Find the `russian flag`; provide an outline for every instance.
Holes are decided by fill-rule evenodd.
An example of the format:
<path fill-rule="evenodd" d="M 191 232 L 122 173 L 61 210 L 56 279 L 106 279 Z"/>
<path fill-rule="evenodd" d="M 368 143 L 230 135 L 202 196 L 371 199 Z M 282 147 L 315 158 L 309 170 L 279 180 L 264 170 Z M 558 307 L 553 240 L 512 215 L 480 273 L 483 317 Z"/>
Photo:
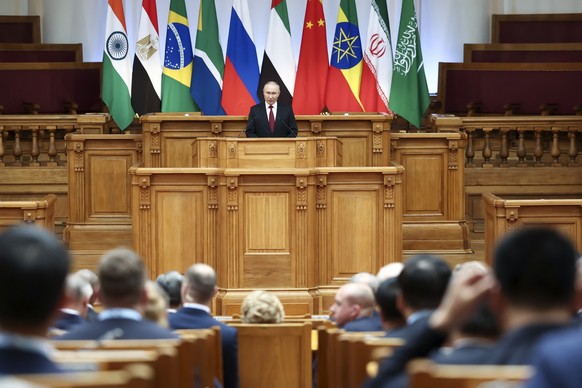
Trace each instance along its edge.
<path fill-rule="evenodd" d="M 255 46 L 253 38 L 248 4 L 243 0 L 235 0 L 232 8 L 227 47 L 222 98 L 222 106 L 228 115 L 244 115 L 248 114 L 250 107 L 257 104 L 259 100 L 256 93 L 259 85 L 259 69 Z"/>

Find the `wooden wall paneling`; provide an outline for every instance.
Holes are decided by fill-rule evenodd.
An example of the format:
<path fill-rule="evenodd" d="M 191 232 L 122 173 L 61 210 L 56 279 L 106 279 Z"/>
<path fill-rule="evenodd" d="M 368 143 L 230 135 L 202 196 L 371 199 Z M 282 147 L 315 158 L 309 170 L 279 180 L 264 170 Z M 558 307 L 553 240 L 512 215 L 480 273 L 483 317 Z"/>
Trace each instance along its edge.
<path fill-rule="evenodd" d="M 465 206 L 464 193 L 465 187 L 463 154 L 466 144 L 466 134 L 456 131 L 437 133 L 393 133 L 391 141 L 391 154 L 394 162 L 403 165 L 405 172 L 403 179 L 403 226 L 404 250 L 409 254 L 430 251 L 442 253 L 470 253 L 467 226 L 465 220 Z"/>
<path fill-rule="evenodd" d="M 486 217 L 485 235 L 486 259 L 491 260 L 494 247 L 497 241 L 507 233 L 521 228 L 535 226 L 550 227 L 558 230 L 571 239 L 577 250 L 582 249 L 582 199 L 517 199 L 507 200 L 490 193 L 485 193 L 483 197 Z"/>
<path fill-rule="evenodd" d="M 33 224 L 53 232 L 55 228 L 55 205 L 57 200 L 57 196 L 53 194 L 49 194 L 37 201 L 0 201 L 0 230 L 19 224 Z"/>
<path fill-rule="evenodd" d="M 69 220 L 64 232 L 64 238 L 74 258 L 73 269 L 86 268 L 95 269 L 100 255 L 110 249 L 120 246 L 132 246 L 132 225 L 131 184 L 128 169 L 141 161 L 141 135 L 118 135 L 70 134 L 66 136 L 69 186 Z"/>

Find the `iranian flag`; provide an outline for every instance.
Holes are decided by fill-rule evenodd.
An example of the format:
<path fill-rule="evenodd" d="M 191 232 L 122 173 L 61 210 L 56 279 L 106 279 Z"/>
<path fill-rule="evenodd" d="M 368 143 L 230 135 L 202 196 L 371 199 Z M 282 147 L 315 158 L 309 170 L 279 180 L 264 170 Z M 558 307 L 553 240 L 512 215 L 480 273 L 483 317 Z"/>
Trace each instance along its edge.
<path fill-rule="evenodd" d="M 287 5 L 285 0 L 272 0 L 269 26 L 259 82 L 259 89 L 257 93 L 259 97 L 263 96 L 262 90 L 265 84 L 270 81 L 274 81 L 279 84 L 281 92 L 278 101 L 284 104 L 291 105 L 292 100 L 296 74 L 295 63 L 291 38 Z"/>
<path fill-rule="evenodd" d="M 114 120 L 121 130 L 125 129 L 132 123 L 135 113 L 132 107 L 130 94 L 131 86 L 131 74 L 132 70 L 130 58 L 128 55 L 128 42 L 122 0 L 109 0 L 107 13 L 105 43 L 103 58 L 102 99 L 107 106 Z"/>
<path fill-rule="evenodd" d="M 392 76 L 393 59 L 387 5 L 386 0 L 373 0 L 369 20 L 367 38 L 365 43 L 364 60 L 365 64 L 363 68 L 360 95 L 361 102 L 366 112 L 380 112 L 389 113 L 388 105 Z"/>

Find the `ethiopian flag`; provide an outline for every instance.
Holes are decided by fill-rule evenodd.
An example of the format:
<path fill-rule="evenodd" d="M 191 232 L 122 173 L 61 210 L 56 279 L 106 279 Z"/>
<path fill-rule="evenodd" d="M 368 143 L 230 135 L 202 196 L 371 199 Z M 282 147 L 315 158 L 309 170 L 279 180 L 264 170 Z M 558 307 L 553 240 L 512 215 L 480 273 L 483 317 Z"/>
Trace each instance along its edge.
<path fill-rule="evenodd" d="M 131 62 L 131 57 L 127 56 L 129 47 L 122 0 L 109 0 L 107 13 L 105 43 L 103 58 L 102 99 L 107 106 L 114 120 L 121 130 L 125 129 L 132 123 L 135 113 L 132 107 L 130 94 L 131 86 L 131 75 L 132 71 Z"/>
<path fill-rule="evenodd" d="M 167 27 L 164 65 L 162 77 L 162 112 L 187 112 L 199 110 L 190 93 L 192 73 L 193 54 L 186 9 L 184 0 L 171 0 Z"/>
<path fill-rule="evenodd" d="M 360 98 L 360 90 L 363 58 L 362 43 L 359 30 L 355 0 L 341 0 L 333 41 L 326 87 L 325 104 L 330 111 L 364 111 Z"/>

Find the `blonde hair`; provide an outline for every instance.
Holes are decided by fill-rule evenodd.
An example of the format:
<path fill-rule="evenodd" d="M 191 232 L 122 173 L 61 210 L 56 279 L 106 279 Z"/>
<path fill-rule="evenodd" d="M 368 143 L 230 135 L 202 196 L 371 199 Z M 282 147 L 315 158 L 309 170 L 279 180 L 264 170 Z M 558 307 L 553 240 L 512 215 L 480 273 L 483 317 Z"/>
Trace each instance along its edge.
<path fill-rule="evenodd" d="M 242 315 L 241 320 L 244 323 L 279 323 L 283 321 L 285 315 L 283 306 L 277 296 L 266 291 L 259 291 L 252 291 L 244 300 L 242 304 L 241 311 Z"/>
<path fill-rule="evenodd" d="M 163 289 L 154 281 L 148 280 L 145 284 L 145 288 L 147 296 L 147 304 L 144 311 L 144 318 L 152 321 L 163 327 L 169 327 L 168 320 L 167 311 L 169 303 L 169 298 Z"/>

